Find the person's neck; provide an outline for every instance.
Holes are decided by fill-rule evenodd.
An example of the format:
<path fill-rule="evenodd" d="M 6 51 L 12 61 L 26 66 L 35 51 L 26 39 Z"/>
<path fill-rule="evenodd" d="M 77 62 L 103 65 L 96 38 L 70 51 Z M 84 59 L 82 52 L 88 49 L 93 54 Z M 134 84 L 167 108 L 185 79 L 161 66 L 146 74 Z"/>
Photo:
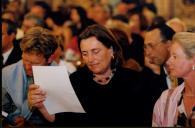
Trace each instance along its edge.
<path fill-rule="evenodd" d="M 93 74 L 93 78 L 94 76 L 93 80 L 102 85 L 106 85 L 111 79 L 113 76 L 113 71 L 110 69 L 107 70 L 103 73 Z"/>
<path fill-rule="evenodd" d="M 101 78 L 104 78 L 110 76 L 110 75 L 112 72 L 112 70 L 111 69 L 107 69 L 105 72 L 101 73 L 94 74 L 94 76 Z"/>
<path fill-rule="evenodd" d="M 55 61 L 58 65 L 60 62 L 60 56 L 59 58 L 55 58 Z"/>
<path fill-rule="evenodd" d="M 194 81 L 186 80 L 185 81 L 185 95 L 188 96 L 194 96 L 195 98 L 195 85 Z"/>

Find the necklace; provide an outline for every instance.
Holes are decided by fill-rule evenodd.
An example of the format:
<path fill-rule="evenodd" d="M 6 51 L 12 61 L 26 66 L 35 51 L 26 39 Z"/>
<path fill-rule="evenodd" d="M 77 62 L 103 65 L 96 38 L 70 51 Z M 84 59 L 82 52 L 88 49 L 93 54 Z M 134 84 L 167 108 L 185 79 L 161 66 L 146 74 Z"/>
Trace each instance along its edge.
<path fill-rule="evenodd" d="M 98 83 L 102 84 L 106 84 L 110 81 L 113 76 L 115 72 L 115 70 L 113 70 L 110 74 L 109 76 L 103 77 L 98 77 L 98 76 L 93 74 L 93 80 Z"/>

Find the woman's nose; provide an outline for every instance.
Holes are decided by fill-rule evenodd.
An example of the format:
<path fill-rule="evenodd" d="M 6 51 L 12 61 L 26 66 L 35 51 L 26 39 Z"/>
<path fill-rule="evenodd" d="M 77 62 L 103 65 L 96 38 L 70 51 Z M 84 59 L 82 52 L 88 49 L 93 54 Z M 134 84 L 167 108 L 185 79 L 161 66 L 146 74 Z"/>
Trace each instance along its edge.
<path fill-rule="evenodd" d="M 94 58 L 93 55 L 88 55 L 88 62 L 93 62 Z"/>

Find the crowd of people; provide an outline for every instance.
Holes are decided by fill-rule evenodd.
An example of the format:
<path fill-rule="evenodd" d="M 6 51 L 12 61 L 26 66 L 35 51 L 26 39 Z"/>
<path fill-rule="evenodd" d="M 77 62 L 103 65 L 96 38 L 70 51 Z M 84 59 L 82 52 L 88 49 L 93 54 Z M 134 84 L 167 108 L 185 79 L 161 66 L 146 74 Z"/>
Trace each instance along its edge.
<path fill-rule="evenodd" d="M 141 2 L 134 0 L 121 0 L 114 6 L 101 1 L 91 2 L 90 8 L 85 8 L 80 5 L 68 5 L 61 7 L 57 10 L 53 11 L 48 3 L 41 1 L 35 1 L 30 9 L 22 12 L 18 10 L 20 0 L 14 0 L 3 4 L 2 9 L 2 110 L 8 114 L 3 120 L 3 126 L 11 126 L 18 127 L 33 126 L 37 127 L 42 126 L 50 127 L 65 126 L 143 126 L 166 127 L 175 127 L 179 126 L 188 127 L 195 127 L 195 33 L 188 31 L 187 25 L 178 18 L 175 18 L 167 20 L 162 17 L 157 15 L 157 9 L 153 3 Z M 82 106 L 86 113 L 64 112 L 54 114 L 50 114 L 45 107 L 44 102 L 47 97 L 47 92 L 38 85 L 34 84 L 32 66 L 66 66 L 72 86 Z"/>

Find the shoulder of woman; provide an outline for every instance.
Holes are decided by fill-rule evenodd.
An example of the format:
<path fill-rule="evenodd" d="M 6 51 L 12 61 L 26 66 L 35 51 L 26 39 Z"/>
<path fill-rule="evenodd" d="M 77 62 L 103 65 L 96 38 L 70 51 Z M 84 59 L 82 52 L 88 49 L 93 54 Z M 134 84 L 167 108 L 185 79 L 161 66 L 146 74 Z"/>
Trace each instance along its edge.
<path fill-rule="evenodd" d="M 92 74 L 86 66 L 79 68 L 74 72 L 71 74 L 70 75 L 70 79 L 76 79 L 74 78 L 78 79 L 83 78 L 81 79 L 88 77 L 92 75 Z"/>
<path fill-rule="evenodd" d="M 135 75 L 139 75 L 140 73 L 131 69 L 123 67 L 119 67 L 121 68 L 118 68 L 119 73 L 124 74 Z"/>

